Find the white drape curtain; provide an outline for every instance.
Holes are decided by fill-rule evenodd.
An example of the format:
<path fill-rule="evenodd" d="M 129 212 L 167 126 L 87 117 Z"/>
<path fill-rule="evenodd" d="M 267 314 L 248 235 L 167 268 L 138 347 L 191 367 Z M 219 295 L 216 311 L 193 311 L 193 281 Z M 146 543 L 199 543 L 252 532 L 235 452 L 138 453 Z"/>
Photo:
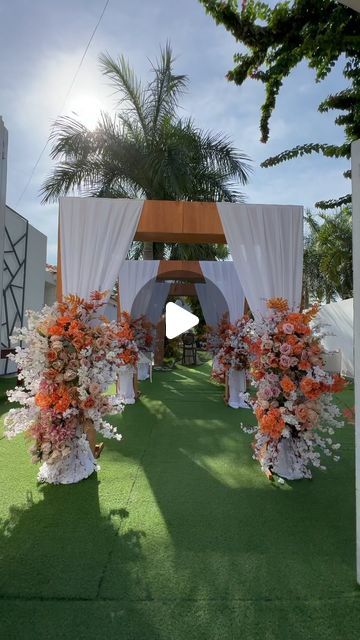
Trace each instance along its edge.
<path fill-rule="evenodd" d="M 323 339 L 324 347 L 329 351 L 341 350 L 342 358 L 342 373 L 349 377 L 354 377 L 354 360 L 353 337 L 353 298 L 321 306 L 317 319 L 324 325 L 324 331 L 330 334 Z"/>
<path fill-rule="evenodd" d="M 125 260 L 122 265 L 119 274 L 119 284 L 121 309 L 130 313 L 136 318 L 142 315 L 145 315 L 148 309 L 154 288 L 156 283 L 155 279 L 157 275 L 159 267 L 159 260 Z"/>
<path fill-rule="evenodd" d="M 156 282 L 154 286 L 151 299 L 146 314 L 150 322 L 156 325 L 159 321 L 167 298 L 169 294 L 170 286 L 170 282 Z"/>
<path fill-rule="evenodd" d="M 224 313 L 228 311 L 228 306 L 224 297 L 218 287 L 213 284 L 210 280 L 206 279 L 206 283 L 196 283 L 195 287 L 206 324 L 212 326 L 216 326 Z"/>
<path fill-rule="evenodd" d="M 209 313 L 212 317 L 216 314 L 217 318 L 216 322 L 211 324 L 215 324 L 227 309 L 229 313 L 230 322 L 234 322 L 242 316 L 244 312 L 244 294 L 238 274 L 232 261 L 200 261 L 200 266 L 203 274 L 206 280 L 206 287 L 209 282 L 215 285 L 215 292 L 213 287 L 209 286 L 208 293 L 204 295 L 199 292 L 201 285 L 195 285 L 204 314 Z M 204 308 L 200 296 L 201 295 L 204 301 Z M 224 298 L 226 303 L 224 309 Z"/>
<path fill-rule="evenodd" d="M 218 203 L 217 206 L 234 264 L 250 308 L 255 315 L 263 313 L 266 309 L 266 299 L 273 296 L 286 298 L 291 306 L 299 306 L 301 299 L 303 256 L 303 210 L 302 206 L 268 205 L 250 205 L 227 203 Z"/>
<path fill-rule="evenodd" d="M 143 200 L 95 198 L 67 197 L 60 199 L 59 215 L 60 221 L 62 283 L 63 294 L 76 294 L 87 299 L 93 290 L 112 290 L 122 263 L 125 259 L 130 245 L 134 237 L 143 205 Z"/>

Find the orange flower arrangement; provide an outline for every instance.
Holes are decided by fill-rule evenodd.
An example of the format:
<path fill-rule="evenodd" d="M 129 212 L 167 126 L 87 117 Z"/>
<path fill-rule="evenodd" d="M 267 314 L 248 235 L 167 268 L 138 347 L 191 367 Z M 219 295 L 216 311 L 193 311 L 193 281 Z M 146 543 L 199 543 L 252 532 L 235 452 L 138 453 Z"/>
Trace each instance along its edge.
<path fill-rule="evenodd" d="M 87 302 L 76 296 L 68 296 L 60 303 L 56 303 L 50 308 L 46 307 L 40 312 L 29 312 L 29 328 L 19 331 L 19 338 L 26 346 L 19 349 L 13 359 L 17 362 L 25 385 L 8 394 L 9 398 L 22 404 L 25 408 L 11 410 L 7 417 L 7 435 L 24 431 L 36 441 L 31 450 L 33 462 L 43 461 L 49 464 L 68 455 L 74 445 L 83 435 L 82 425 L 91 422 L 97 430 L 110 437 L 121 438 L 116 429 L 102 419 L 102 415 L 120 412 L 123 408 L 118 398 L 103 394 L 109 385 L 116 380 L 119 365 L 136 364 L 138 352 L 129 325 L 125 319 L 121 324 L 100 321 L 98 312 L 104 301 L 107 293 L 95 292 Z"/>
<path fill-rule="evenodd" d="M 253 405 L 259 426 L 255 438 L 254 449 L 255 455 L 265 469 L 275 469 L 283 440 L 292 451 L 294 464 L 300 477 L 310 477 L 309 465 L 320 466 L 320 457 L 313 443 L 326 454 L 338 459 L 333 453 L 338 447 L 330 437 L 325 438 L 320 434 L 326 432 L 330 436 L 334 433 L 334 429 L 343 424 L 337 420 L 340 414 L 339 410 L 332 401 L 331 394 L 342 390 L 347 382 L 340 376 L 327 373 L 323 370 L 322 349 L 319 333 L 312 330 L 312 325 L 319 308 L 317 304 L 307 311 L 290 310 L 287 299 L 273 298 L 267 301 L 268 314 L 263 322 L 253 321 L 251 328 L 253 337 L 250 347 L 252 356 L 251 369 L 254 384 L 257 389 L 256 399 Z M 317 429 L 316 438 L 312 433 Z"/>

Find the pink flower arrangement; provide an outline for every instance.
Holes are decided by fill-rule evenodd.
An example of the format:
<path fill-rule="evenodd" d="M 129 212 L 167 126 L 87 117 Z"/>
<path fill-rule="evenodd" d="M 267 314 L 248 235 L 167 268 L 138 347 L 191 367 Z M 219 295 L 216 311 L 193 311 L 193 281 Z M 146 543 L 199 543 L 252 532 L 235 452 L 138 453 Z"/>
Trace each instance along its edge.
<path fill-rule="evenodd" d="M 25 347 L 18 347 L 12 359 L 16 362 L 20 371 L 19 378 L 24 385 L 8 393 L 9 399 L 22 405 L 21 409 L 11 409 L 5 419 L 5 427 L 8 438 L 24 431 L 34 442 L 30 450 L 33 462 L 43 461 L 51 463 L 69 454 L 75 439 L 83 436 L 83 425 L 89 420 L 105 437 L 122 439 L 115 428 L 102 419 L 105 414 L 117 413 L 123 409 L 117 397 L 103 394 L 116 379 L 119 367 L 130 363 L 136 364 L 138 351 L 133 339 L 133 334 L 127 322 L 110 323 L 98 313 L 103 304 L 104 294 L 94 291 L 89 302 L 74 296 L 67 296 L 62 303 L 57 303 L 38 312 L 28 312 L 28 327 L 18 331 L 13 340 L 24 343 Z"/>
<path fill-rule="evenodd" d="M 268 472 L 276 471 L 285 441 L 287 442 L 288 456 L 295 477 L 311 477 L 310 466 L 321 467 L 320 451 L 336 460 L 340 459 L 335 454 L 340 445 L 333 442 L 331 437 L 336 429 L 344 424 L 337 419 L 341 413 L 332 400 L 333 392 L 341 390 L 346 382 L 339 376 L 330 375 L 323 370 L 321 335 L 316 327 L 310 328 L 319 309 L 316 305 L 306 312 L 294 312 L 289 309 L 287 301 L 281 298 L 268 301 L 269 314 L 261 322 L 254 321 L 250 323 L 249 329 L 252 333 L 251 351 L 252 355 L 251 373 L 257 392 L 253 406 L 258 422 L 254 445 L 254 457 L 259 460 L 264 470 Z"/>
<path fill-rule="evenodd" d="M 226 330 L 223 332 L 221 349 L 218 352 L 218 362 L 225 372 L 232 368 L 236 370 L 247 370 L 249 365 L 249 348 L 250 342 L 248 332 L 249 320 L 248 316 L 243 316 L 241 319 L 237 320 L 235 324 L 228 324 Z"/>

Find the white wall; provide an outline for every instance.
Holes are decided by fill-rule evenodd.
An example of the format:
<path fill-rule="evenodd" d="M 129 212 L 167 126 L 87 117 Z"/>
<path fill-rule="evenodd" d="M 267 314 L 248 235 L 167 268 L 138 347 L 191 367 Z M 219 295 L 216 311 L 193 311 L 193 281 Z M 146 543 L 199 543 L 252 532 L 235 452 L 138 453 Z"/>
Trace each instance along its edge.
<path fill-rule="evenodd" d="M 52 306 L 56 301 L 56 274 L 52 272 L 46 271 L 45 276 L 45 287 L 44 304 L 48 306 Z"/>
<path fill-rule="evenodd" d="M 7 158 L 8 138 L 8 134 L 0 115 L 0 266 L 3 264 L 4 237 L 5 233 L 5 224 L 6 190 L 7 168 Z M 0 293 L 3 289 L 2 283 L 3 277 L 3 270 L 0 268 Z M 2 316 L 2 295 L 0 295 L 0 320 Z"/>
<path fill-rule="evenodd" d="M 355 408 L 355 445 L 356 467 L 356 511 L 357 533 L 357 580 L 360 585 L 360 140 L 356 140 L 352 145 L 352 155 L 351 159 L 352 175 L 352 206 L 353 228 L 353 281 L 354 303 L 354 366 Z"/>
<path fill-rule="evenodd" d="M 26 320 L 25 311 L 29 309 L 40 310 L 44 304 L 46 253 L 47 238 L 28 223 L 26 219 L 10 208 L 6 206 L 5 230 L 3 234 L 4 246 L 3 268 L 1 272 L 3 278 L 1 328 L 1 340 L 3 348 L 10 347 L 9 338 L 13 333 L 14 328 L 25 324 Z M 15 365 L 3 358 L 0 362 L 0 374 L 15 372 Z"/>
<path fill-rule="evenodd" d="M 39 310 L 44 306 L 45 276 L 47 241 L 47 237 L 29 224 L 28 231 L 28 239 L 26 269 L 25 292 L 24 310 Z"/>

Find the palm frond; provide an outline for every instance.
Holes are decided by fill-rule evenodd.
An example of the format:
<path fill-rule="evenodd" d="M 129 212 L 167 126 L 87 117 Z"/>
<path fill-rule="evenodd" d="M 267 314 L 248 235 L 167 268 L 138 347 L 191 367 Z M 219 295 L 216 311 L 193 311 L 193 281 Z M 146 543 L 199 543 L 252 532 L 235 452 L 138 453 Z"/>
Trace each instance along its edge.
<path fill-rule="evenodd" d="M 119 56 L 116 61 L 109 54 L 101 54 L 99 58 L 101 67 L 105 75 L 109 77 L 119 93 L 118 104 L 136 115 L 145 135 L 148 133 L 148 125 L 145 114 L 146 106 L 146 96 L 140 80 L 136 77 L 135 73 L 124 56 Z"/>

